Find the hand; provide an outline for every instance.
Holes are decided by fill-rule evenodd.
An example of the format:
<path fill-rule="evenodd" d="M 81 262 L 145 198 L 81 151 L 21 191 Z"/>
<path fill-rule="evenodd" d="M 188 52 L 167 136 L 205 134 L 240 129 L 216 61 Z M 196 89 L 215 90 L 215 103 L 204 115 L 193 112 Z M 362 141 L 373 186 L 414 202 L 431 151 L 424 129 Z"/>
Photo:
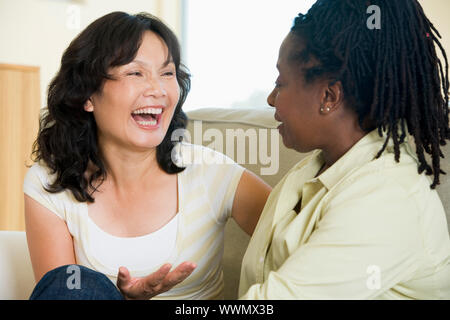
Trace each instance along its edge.
<path fill-rule="evenodd" d="M 196 267 L 196 264 L 189 262 L 183 262 L 176 268 L 170 272 L 171 264 L 165 264 L 157 271 L 143 278 L 132 278 L 127 268 L 120 266 L 117 279 L 117 286 L 124 297 L 128 300 L 134 299 L 135 300 L 147 300 L 159 294 L 167 291 L 187 278 L 193 271 Z"/>

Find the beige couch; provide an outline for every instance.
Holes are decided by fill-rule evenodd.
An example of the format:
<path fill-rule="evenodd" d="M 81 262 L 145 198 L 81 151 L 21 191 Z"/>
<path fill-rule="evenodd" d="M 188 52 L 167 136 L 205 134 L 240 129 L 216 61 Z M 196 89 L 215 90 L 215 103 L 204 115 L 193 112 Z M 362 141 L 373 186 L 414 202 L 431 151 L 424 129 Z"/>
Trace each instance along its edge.
<path fill-rule="evenodd" d="M 268 168 L 268 164 L 257 156 L 257 163 L 249 163 L 248 154 L 246 160 L 242 165 L 259 176 L 273 187 L 293 165 L 305 156 L 285 147 L 276 131 L 277 124 L 273 117 L 274 109 L 269 107 L 254 109 L 231 109 L 209 108 L 200 109 L 188 112 L 189 121 L 188 129 L 191 134 L 191 142 L 213 147 L 214 138 L 221 136 L 216 133 L 221 132 L 225 138 L 227 128 L 230 138 L 234 132 L 242 138 L 247 132 L 247 147 L 250 140 L 255 138 L 254 132 L 256 131 L 257 147 L 253 152 L 259 152 L 264 143 L 274 144 L 278 142 L 270 138 L 270 133 L 266 133 L 267 141 L 263 141 L 265 135 L 264 130 L 274 130 L 278 139 L 279 158 L 279 169 L 271 175 L 261 175 L 261 168 Z M 241 261 L 249 240 L 248 236 L 239 228 L 232 218 L 228 223 L 226 228 L 224 256 L 223 260 L 225 288 L 225 299 L 235 299 L 237 295 Z M 441 160 L 442 169 L 449 174 L 442 177 L 441 185 L 437 189 L 445 208 L 447 216 L 447 221 L 450 231 L 450 143 L 444 149 L 445 159 Z M 236 149 L 238 144 L 236 138 L 233 148 L 225 149 L 226 142 L 216 144 L 219 149 L 238 162 Z M 202 140 L 200 135 L 205 135 Z M 238 128 L 243 131 L 237 132 Z M 270 147 L 265 147 L 270 151 Z"/>
<path fill-rule="evenodd" d="M 206 108 L 188 112 L 189 120 L 188 129 L 191 135 L 192 142 L 210 146 L 214 141 L 216 147 L 253 172 L 260 176 L 273 187 L 289 169 L 305 155 L 297 153 L 284 147 L 276 130 L 277 124 L 273 118 L 273 108 L 243 109 L 232 109 Z M 34 280 L 24 232 L 18 232 L 0 231 L 0 299 L 28 299 L 34 286 Z M 225 299 L 236 299 L 240 270 L 241 260 L 247 245 L 249 237 L 237 227 L 233 220 L 229 220 L 226 228 L 225 247 L 223 260 L 225 285 Z M 438 190 L 447 212 L 447 221 L 450 222 L 450 174 L 443 177 L 441 185 Z M 442 161 L 443 170 L 450 173 L 450 144 L 445 151 L 447 158 Z M 239 145 L 238 140 L 246 137 L 246 146 Z M 235 140 L 234 146 L 230 143 L 227 151 L 225 141 Z M 246 159 L 238 159 L 244 151 Z M 224 139 L 227 135 L 227 129 L 233 129 L 228 131 L 229 139 Z M 237 134 L 240 138 L 235 138 L 233 134 Z M 240 154 L 236 151 L 240 149 Z"/>

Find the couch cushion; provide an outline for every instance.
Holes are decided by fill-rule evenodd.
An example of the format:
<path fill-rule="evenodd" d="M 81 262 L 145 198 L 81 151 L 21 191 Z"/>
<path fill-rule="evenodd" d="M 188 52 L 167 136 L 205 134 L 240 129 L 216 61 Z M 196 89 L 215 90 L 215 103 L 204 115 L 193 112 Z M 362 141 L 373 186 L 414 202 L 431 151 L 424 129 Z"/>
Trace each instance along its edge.
<path fill-rule="evenodd" d="M 29 298 L 35 285 L 35 281 L 28 249 L 26 235 L 24 231 L 0 231 L 0 300 L 25 300 Z"/>
<path fill-rule="evenodd" d="M 287 148 L 283 144 L 277 129 L 278 123 L 274 118 L 274 108 L 245 108 L 233 109 L 205 108 L 188 112 L 189 121 L 187 128 L 191 135 L 191 143 L 205 145 L 225 154 L 244 167 L 256 174 L 273 187 L 283 177 L 286 172 L 306 155 Z"/>

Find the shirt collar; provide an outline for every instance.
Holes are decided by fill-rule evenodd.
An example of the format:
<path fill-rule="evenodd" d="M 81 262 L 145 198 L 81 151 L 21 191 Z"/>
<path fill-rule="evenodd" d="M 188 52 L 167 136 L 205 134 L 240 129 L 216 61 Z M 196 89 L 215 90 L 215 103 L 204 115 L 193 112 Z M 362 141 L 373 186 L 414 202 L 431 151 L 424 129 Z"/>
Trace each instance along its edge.
<path fill-rule="evenodd" d="M 354 145 L 337 161 L 329 168 L 316 178 L 329 190 L 335 185 L 347 174 L 353 169 L 361 166 L 375 159 L 376 156 L 382 148 L 386 138 L 384 134 L 380 138 L 377 128 L 371 132 L 367 134 Z M 320 162 L 324 163 L 322 152 L 318 152 L 317 156 Z M 388 152 L 392 146 L 392 139 L 390 139 L 387 148 Z"/>

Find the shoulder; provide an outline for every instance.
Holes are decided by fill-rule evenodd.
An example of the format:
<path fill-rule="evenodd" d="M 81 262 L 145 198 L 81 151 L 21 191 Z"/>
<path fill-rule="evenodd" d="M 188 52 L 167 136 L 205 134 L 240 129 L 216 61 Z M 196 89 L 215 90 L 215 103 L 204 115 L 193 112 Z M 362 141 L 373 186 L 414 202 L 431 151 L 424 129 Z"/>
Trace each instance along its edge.
<path fill-rule="evenodd" d="M 413 219 L 416 220 L 428 209 L 431 200 L 436 207 L 442 206 L 438 197 L 436 197 L 436 191 L 430 188 L 431 183 L 428 177 L 424 174 L 418 174 L 417 163 L 413 158 L 406 154 L 402 154 L 400 158 L 400 162 L 396 162 L 393 154 L 388 154 L 365 164 L 357 168 L 350 172 L 329 191 L 325 203 L 327 208 L 339 208 L 339 206 L 356 209 L 360 207 L 361 211 L 374 214 L 381 219 L 383 217 L 391 219 L 397 218 L 409 220 Z"/>
<path fill-rule="evenodd" d="M 178 155 L 179 165 L 186 168 L 183 172 L 183 180 L 192 185 L 200 184 L 206 186 L 206 192 L 218 197 L 221 189 L 224 193 L 227 189 L 235 187 L 239 181 L 245 169 L 234 161 L 229 157 L 219 152 L 204 146 L 187 143 L 180 143 L 177 150 Z"/>
<path fill-rule="evenodd" d="M 424 173 L 418 174 L 418 165 L 415 159 L 406 153 L 402 153 L 399 162 L 396 161 L 394 154 L 389 153 L 367 163 L 351 172 L 341 183 L 340 187 L 347 187 L 351 185 L 358 187 L 370 186 L 375 187 L 378 191 L 381 187 L 395 189 L 406 197 L 414 195 L 419 191 L 429 193 L 433 191 L 429 188 L 431 183 L 429 179 Z"/>
<path fill-rule="evenodd" d="M 344 238 L 354 236 L 355 239 L 368 239 L 374 243 L 383 243 L 383 245 L 390 246 L 415 248 L 421 250 L 423 243 L 434 250 L 435 244 L 432 239 L 449 237 L 445 221 L 445 211 L 436 191 L 430 188 L 431 181 L 423 174 L 418 174 L 416 162 L 406 157 L 398 163 L 389 157 L 381 157 L 354 170 L 327 192 L 323 198 L 320 209 L 320 226 L 325 230 L 341 230 L 339 234 Z"/>
<path fill-rule="evenodd" d="M 35 185 L 47 186 L 48 184 L 53 182 L 55 178 L 55 174 L 52 174 L 51 169 L 47 167 L 44 163 L 40 162 L 36 162 L 27 170 L 24 181 L 24 187 L 32 185 L 37 186 Z"/>
<path fill-rule="evenodd" d="M 188 170 L 204 170 L 213 171 L 218 169 L 222 170 L 226 167 L 233 168 L 244 168 L 229 157 L 222 153 L 201 145 L 197 145 L 183 142 L 177 145 L 172 153 L 172 157 L 176 166 L 184 167 Z"/>
<path fill-rule="evenodd" d="M 53 182 L 56 176 L 51 169 L 41 162 L 32 165 L 26 173 L 23 185 L 23 192 L 28 196 L 60 217 L 65 220 L 66 218 L 66 213 L 67 209 L 72 207 L 73 204 L 77 203 L 70 191 L 66 190 L 58 193 L 54 193 L 47 191 L 48 186 Z"/>

